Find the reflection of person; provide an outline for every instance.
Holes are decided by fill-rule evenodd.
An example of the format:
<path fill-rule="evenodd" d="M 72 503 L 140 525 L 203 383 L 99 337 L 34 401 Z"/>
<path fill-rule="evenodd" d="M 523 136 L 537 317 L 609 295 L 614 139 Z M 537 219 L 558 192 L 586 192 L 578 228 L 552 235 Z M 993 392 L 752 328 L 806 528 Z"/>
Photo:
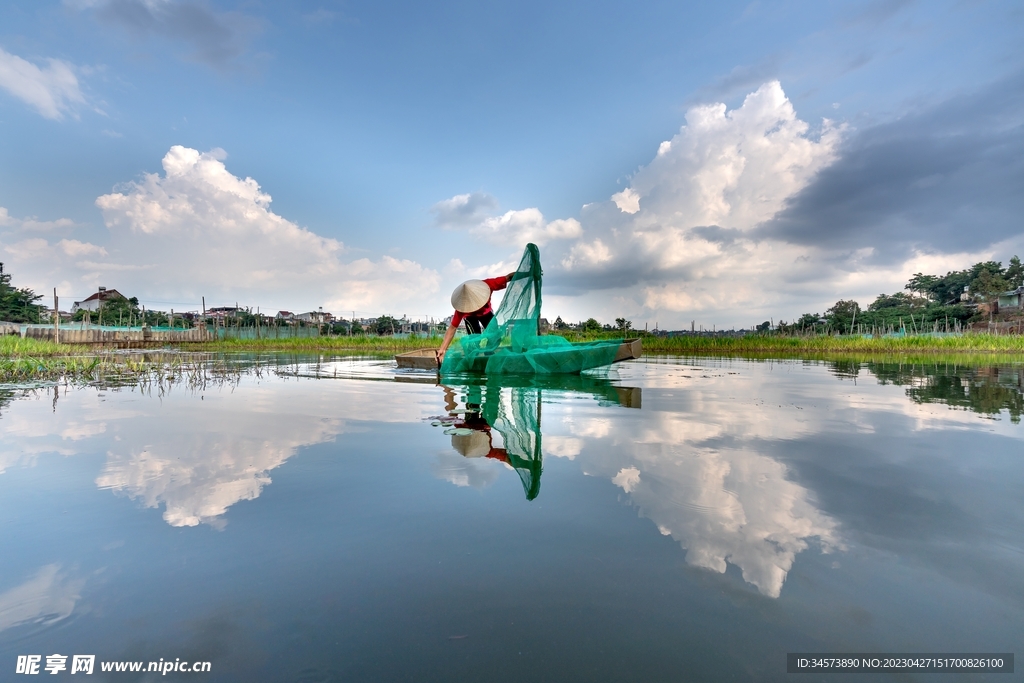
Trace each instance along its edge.
<path fill-rule="evenodd" d="M 522 483 L 527 500 L 534 500 L 539 493 L 542 464 L 540 421 L 540 391 L 531 388 L 511 387 L 509 406 L 504 405 L 500 385 L 466 386 L 465 410 L 459 410 L 455 390 L 443 385 L 447 415 L 440 422 L 462 433 L 451 434 L 453 450 L 468 458 L 485 457 L 501 461 L 515 470 Z M 495 431 L 500 435 L 504 447 L 497 449 L 492 441 Z"/>
<path fill-rule="evenodd" d="M 452 434 L 452 448 L 467 458 L 486 457 L 499 460 L 508 464 L 509 460 L 506 449 L 493 447 L 492 426 L 482 414 L 480 405 L 467 402 L 467 411 L 459 418 L 455 413 L 454 392 L 445 386 L 446 404 L 451 416 L 456 418 L 452 426 L 456 428 L 474 430 L 468 434 Z"/>
<path fill-rule="evenodd" d="M 459 285 L 452 293 L 451 300 L 455 312 L 437 354 L 438 365 L 442 363 L 446 352 L 452 341 L 459 325 L 464 322 L 467 330 L 471 334 L 480 334 L 487 326 L 494 316 L 490 301 L 492 292 L 505 289 L 513 276 L 514 272 L 507 275 L 483 280 L 470 280 Z"/>
<path fill-rule="evenodd" d="M 451 439 L 453 449 L 466 458 L 474 458 L 483 457 L 495 459 L 506 463 L 510 462 L 505 448 L 497 448 L 493 446 L 492 437 L 490 429 L 484 430 L 478 430 L 474 429 L 467 434 L 452 434 Z"/>

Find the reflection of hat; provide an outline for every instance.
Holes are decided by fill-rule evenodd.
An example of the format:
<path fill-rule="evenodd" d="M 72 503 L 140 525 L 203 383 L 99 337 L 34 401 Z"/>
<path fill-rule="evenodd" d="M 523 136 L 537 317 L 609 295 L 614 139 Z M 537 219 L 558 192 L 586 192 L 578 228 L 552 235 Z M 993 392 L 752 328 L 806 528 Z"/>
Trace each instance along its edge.
<path fill-rule="evenodd" d="M 489 454 L 491 446 L 489 437 L 486 432 L 474 430 L 467 434 L 455 434 L 451 435 L 452 447 L 463 456 L 469 458 L 482 457 Z"/>
<path fill-rule="evenodd" d="M 456 311 L 464 313 L 471 313 L 483 307 L 488 302 L 491 292 L 490 288 L 486 283 L 481 280 L 470 280 L 457 286 L 451 295 L 451 302 Z"/>

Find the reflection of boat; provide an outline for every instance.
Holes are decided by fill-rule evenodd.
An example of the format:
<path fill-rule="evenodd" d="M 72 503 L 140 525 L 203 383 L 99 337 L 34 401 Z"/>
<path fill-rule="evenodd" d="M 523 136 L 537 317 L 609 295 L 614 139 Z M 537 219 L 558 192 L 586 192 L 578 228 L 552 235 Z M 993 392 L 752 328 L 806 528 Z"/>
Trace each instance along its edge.
<path fill-rule="evenodd" d="M 412 369 L 437 370 L 438 366 L 436 360 L 436 349 L 430 348 L 423 348 L 396 355 L 395 359 L 399 368 Z M 637 338 L 625 340 L 618 346 L 613 362 L 618 362 L 638 358 L 642 355 L 642 340 Z M 568 348 L 562 353 L 572 353 L 578 346 L 574 345 Z M 549 354 L 556 351 L 548 351 Z"/>
<path fill-rule="evenodd" d="M 642 405 L 642 389 L 638 387 L 628 387 L 615 385 L 608 378 L 597 375 L 580 374 L 582 375 L 510 375 L 493 378 L 473 376 L 459 376 L 456 383 L 467 388 L 471 387 L 486 386 L 492 391 L 498 391 L 502 388 L 528 388 L 539 389 L 548 394 L 565 392 L 589 395 L 603 404 L 618 405 L 628 408 L 640 409 Z M 444 384 L 453 385 L 447 377 Z M 404 378 L 400 376 L 395 379 L 400 382 Z"/>

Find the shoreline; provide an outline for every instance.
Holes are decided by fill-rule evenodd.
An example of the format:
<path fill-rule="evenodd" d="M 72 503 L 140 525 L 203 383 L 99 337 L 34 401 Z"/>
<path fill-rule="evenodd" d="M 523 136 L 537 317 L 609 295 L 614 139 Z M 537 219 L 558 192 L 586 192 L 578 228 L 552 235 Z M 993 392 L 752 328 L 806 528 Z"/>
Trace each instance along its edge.
<path fill-rule="evenodd" d="M 645 354 L 728 353 L 829 353 L 876 354 L 921 353 L 988 353 L 1024 355 L 1024 335 L 996 335 L 985 333 L 968 333 L 960 336 L 938 337 L 923 335 L 889 338 L 865 338 L 857 336 L 795 336 L 753 335 L 739 336 L 691 335 L 667 337 L 641 333 L 637 334 L 598 333 L 586 334 L 570 332 L 560 335 L 573 343 L 627 338 L 641 338 Z M 310 338 L 243 340 L 222 340 L 206 342 L 182 342 L 131 349 L 140 351 L 177 350 L 215 352 L 276 351 L 339 351 L 386 354 L 425 348 L 437 348 L 441 342 L 441 336 L 419 337 L 322 336 Z M 0 337 L 0 359 L 109 353 L 115 346 L 57 343 L 10 335 Z"/>
<path fill-rule="evenodd" d="M 9 336 L 0 338 L 0 385 L 59 381 L 80 383 L 114 379 L 194 372 L 193 365 L 206 361 L 195 359 L 192 354 L 234 355 L 239 354 L 331 354 L 362 355 L 380 358 L 419 348 L 438 347 L 441 337 L 392 338 L 388 337 L 328 337 L 282 340 L 229 340 L 213 342 L 179 344 L 157 348 L 119 351 L 88 345 L 61 344 Z M 756 361 L 785 360 L 902 363 L 973 365 L 1024 363 L 1024 337 L 981 334 L 939 338 L 925 336 L 883 339 L 867 339 L 856 337 L 698 336 L 658 337 L 642 334 L 645 358 L 694 357 L 747 359 Z M 622 338 L 611 333 L 563 335 L 571 341 Z"/>

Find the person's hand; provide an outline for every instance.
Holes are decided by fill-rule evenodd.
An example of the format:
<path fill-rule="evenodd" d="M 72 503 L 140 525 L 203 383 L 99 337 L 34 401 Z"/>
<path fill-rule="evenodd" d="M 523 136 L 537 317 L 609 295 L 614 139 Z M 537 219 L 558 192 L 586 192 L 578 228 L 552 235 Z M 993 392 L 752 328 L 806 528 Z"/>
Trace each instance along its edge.
<path fill-rule="evenodd" d="M 442 365 L 446 351 L 440 350 L 437 351 L 435 351 L 435 355 L 437 362 L 439 368 Z"/>

